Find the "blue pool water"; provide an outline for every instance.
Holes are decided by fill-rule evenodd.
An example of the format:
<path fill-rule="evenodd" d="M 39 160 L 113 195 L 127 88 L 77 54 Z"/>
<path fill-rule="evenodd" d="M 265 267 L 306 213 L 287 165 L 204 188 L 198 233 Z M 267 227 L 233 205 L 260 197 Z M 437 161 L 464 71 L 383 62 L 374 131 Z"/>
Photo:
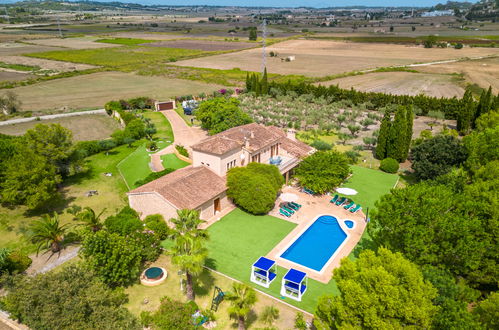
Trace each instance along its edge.
<path fill-rule="evenodd" d="M 321 271 L 327 262 L 347 237 L 346 233 L 341 228 L 337 219 L 333 216 L 320 216 L 305 232 L 296 239 L 293 243 L 280 257 L 317 271 Z"/>
<path fill-rule="evenodd" d="M 351 229 L 352 228 L 354 227 L 355 223 L 351 220 L 345 220 L 344 222 L 347 227 Z"/>

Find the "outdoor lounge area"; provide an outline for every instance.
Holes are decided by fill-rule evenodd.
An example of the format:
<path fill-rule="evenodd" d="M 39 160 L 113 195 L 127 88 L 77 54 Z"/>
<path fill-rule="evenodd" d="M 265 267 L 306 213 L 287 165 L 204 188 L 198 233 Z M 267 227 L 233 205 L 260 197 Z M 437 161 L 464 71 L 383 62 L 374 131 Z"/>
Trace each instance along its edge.
<path fill-rule="evenodd" d="M 268 259 L 264 257 L 260 257 L 252 266 L 250 280 L 252 282 L 262 286 L 268 288 L 272 282 L 276 277 L 276 268 L 275 261 Z"/>
<path fill-rule="evenodd" d="M 295 269 L 290 269 L 282 279 L 281 292 L 281 296 L 288 297 L 297 301 L 301 301 L 303 295 L 307 289 L 307 273 L 299 271 Z"/>

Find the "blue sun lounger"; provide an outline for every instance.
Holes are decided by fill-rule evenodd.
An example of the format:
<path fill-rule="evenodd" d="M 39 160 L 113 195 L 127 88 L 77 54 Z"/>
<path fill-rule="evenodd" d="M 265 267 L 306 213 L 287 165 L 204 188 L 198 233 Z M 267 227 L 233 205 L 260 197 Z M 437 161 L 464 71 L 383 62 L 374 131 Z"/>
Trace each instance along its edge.
<path fill-rule="evenodd" d="M 291 214 L 284 210 L 285 209 L 280 208 L 279 212 L 280 214 L 285 216 L 287 217 L 291 217 Z"/>
<path fill-rule="evenodd" d="M 342 207 L 347 210 L 351 208 L 351 207 L 355 205 L 355 204 L 352 200 L 350 203 Z"/>
<path fill-rule="evenodd" d="M 298 208 L 298 209 L 302 207 L 302 205 L 295 202 L 290 202 L 290 204 L 291 204 Z"/>

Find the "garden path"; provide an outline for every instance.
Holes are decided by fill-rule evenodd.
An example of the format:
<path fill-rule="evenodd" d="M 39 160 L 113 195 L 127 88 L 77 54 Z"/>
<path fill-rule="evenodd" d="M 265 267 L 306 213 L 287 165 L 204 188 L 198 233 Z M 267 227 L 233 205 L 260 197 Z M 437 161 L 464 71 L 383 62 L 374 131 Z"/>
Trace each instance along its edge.
<path fill-rule="evenodd" d="M 180 145 L 185 146 L 191 155 L 190 146 L 198 142 L 207 137 L 207 133 L 199 127 L 191 127 L 187 125 L 182 117 L 174 110 L 160 111 L 167 119 L 170 123 L 173 131 L 174 139 L 174 144 L 167 147 L 151 155 L 152 170 L 156 172 L 160 171 L 164 169 L 160 156 L 174 152 L 174 145 Z"/>

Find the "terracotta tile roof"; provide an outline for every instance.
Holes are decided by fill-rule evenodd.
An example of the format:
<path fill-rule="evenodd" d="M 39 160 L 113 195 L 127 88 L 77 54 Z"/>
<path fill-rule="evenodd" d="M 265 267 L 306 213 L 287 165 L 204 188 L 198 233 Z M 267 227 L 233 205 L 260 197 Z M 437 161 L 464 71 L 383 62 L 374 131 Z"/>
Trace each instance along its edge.
<path fill-rule="evenodd" d="M 281 129 L 274 126 L 270 126 L 266 128 L 283 137 L 280 140 L 281 144 L 281 148 L 285 150 L 289 153 L 297 157 L 301 158 L 306 156 L 311 153 L 314 149 L 310 146 L 298 140 L 293 140 L 287 137 L 286 133 Z"/>
<path fill-rule="evenodd" d="M 220 155 L 232 150 L 245 146 L 245 141 L 248 140 L 249 144 L 248 148 L 250 152 L 256 151 L 276 143 L 281 139 L 282 135 L 262 125 L 253 123 L 232 128 L 208 138 L 190 147 L 194 150 Z"/>
<path fill-rule="evenodd" d="M 220 194 L 226 190 L 225 177 L 220 177 L 210 170 L 203 166 L 194 167 L 192 166 L 187 166 L 146 184 L 131 191 L 127 194 L 136 194 L 156 192 L 179 209 L 194 209 L 204 203 Z"/>

